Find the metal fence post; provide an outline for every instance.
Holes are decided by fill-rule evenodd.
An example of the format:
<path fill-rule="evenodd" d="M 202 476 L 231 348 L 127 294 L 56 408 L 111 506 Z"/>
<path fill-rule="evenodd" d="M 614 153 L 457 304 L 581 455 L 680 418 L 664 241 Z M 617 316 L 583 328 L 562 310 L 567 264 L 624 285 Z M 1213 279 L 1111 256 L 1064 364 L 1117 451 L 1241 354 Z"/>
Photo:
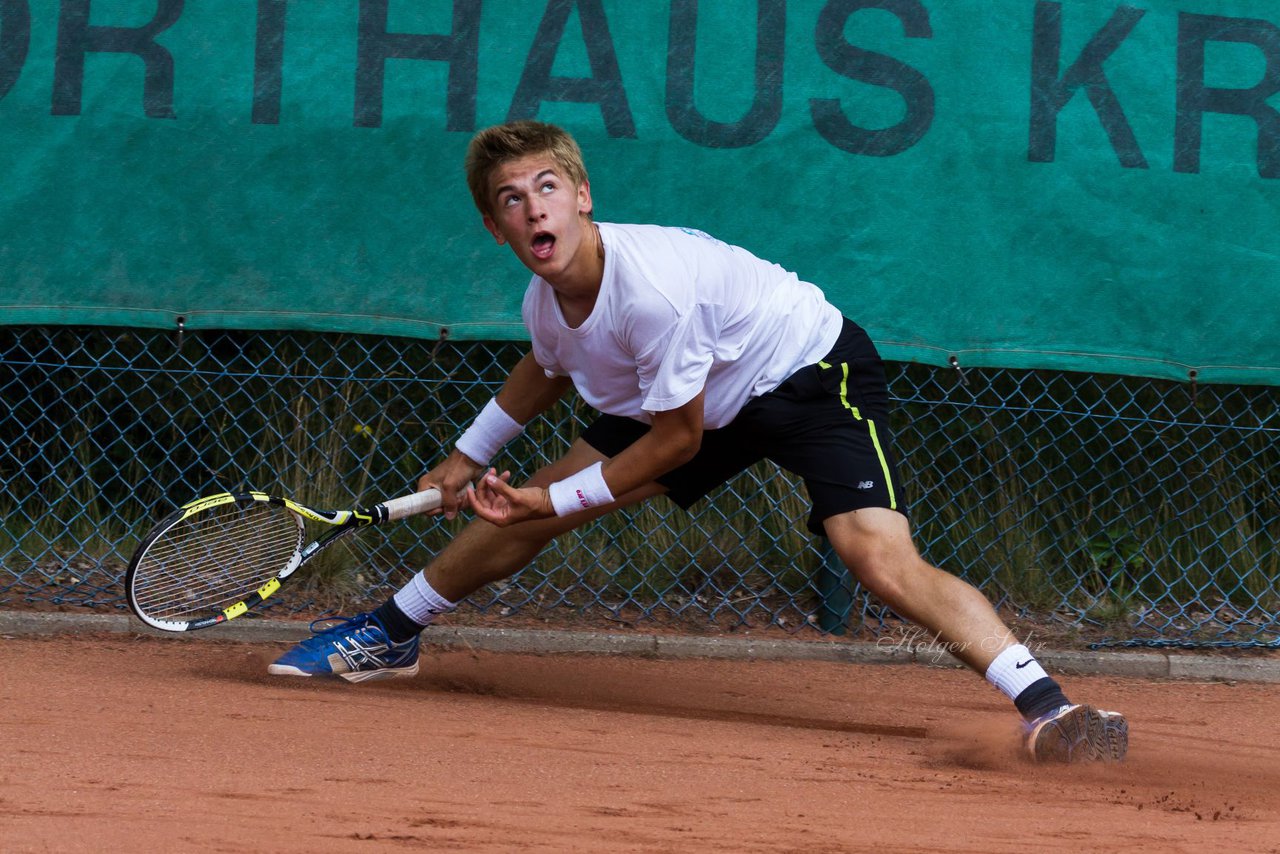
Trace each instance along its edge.
<path fill-rule="evenodd" d="M 840 559 L 828 539 L 822 537 L 822 545 L 819 551 L 822 561 L 818 569 L 816 586 L 818 591 L 817 623 L 819 628 L 828 634 L 846 635 L 853 602 L 852 579 L 849 572 Z"/>

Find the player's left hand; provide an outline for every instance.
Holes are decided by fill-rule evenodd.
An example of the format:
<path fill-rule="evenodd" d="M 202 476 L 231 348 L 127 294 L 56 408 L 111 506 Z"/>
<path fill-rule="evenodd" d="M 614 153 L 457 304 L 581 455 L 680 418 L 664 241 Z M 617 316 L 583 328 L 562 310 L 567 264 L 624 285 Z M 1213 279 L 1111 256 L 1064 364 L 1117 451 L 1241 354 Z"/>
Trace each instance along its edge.
<path fill-rule="evenodd" d="M 499 475 L 495 469 L 490 468 L 477 484 L 468 488 L 468 497 L 473 512 L 481 518 L 500 527 L 504 527 L 528 520 L 551 518 L 556 515 L 547 490 L 540 487 L 515 488 L 509 484 L 511 474 L 508 470 Z"/>

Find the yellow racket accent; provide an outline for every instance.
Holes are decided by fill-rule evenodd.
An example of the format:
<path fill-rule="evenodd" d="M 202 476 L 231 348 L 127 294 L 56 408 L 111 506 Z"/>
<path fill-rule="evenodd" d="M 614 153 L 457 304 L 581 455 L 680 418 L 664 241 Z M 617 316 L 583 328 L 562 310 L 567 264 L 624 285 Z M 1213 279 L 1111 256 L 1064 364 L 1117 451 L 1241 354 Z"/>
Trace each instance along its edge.
<path fill-rule="evenodd" d="M 220 493 L 196 499 L 181 506 L 184 518 L 211 508 L 236 501 L 237 496 L 230 493 Z"/>
<path fill-rule="evenodd" d="M 259 601 L 264 600 L 277 591 L 282 586 L 279 578 L 272 578 L 255 591 Z M 222 612 L 226 620 L 231 620 L 247 612 L 250 608 L 247 598 L 231 606 Z"/>

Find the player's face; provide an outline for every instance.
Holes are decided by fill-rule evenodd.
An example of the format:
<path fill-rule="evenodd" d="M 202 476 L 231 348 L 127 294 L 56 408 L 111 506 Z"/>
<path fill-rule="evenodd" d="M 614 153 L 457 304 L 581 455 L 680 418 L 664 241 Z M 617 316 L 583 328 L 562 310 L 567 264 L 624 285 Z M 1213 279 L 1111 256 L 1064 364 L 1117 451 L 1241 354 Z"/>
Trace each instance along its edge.
<path fill-rule="evenodd" d="M 594 257 L 595 251 L 590 241 L 585 240 L 592 204 L 588 183 L 574 185 L 550 156 L 531 155 L 504 164 L 495 170 L 490 179 L 493 214 L 484 218 L 485 226 L 500 244 L 509 244 L 522 263 L 536 274 L 554 284 L 581 269 L 588 255 Z"/>

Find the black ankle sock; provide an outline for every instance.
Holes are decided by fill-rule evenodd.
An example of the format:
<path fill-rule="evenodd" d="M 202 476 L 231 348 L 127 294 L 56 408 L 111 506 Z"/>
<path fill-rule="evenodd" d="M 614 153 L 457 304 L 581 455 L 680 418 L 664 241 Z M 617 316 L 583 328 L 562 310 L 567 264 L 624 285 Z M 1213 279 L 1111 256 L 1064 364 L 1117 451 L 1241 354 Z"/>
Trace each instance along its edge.
<path fill-rule="evenodd" d="M 1020 692 L 1013 702 L 1025 720 L 1032 721 L 1044 714 L 1070 702 L 1057 682 L 1049 676 L 1036 681 Z"/>
<path fill-rule="evenodd" d="M 409 640 L 421 632 L 426 627 L 416 622 L 406 615 L 395 602 L 393 596 L 372 612 L 372 616 L 379 621 L 387 633 L 389 640 L 393 643 L 402 643 Z"/>

